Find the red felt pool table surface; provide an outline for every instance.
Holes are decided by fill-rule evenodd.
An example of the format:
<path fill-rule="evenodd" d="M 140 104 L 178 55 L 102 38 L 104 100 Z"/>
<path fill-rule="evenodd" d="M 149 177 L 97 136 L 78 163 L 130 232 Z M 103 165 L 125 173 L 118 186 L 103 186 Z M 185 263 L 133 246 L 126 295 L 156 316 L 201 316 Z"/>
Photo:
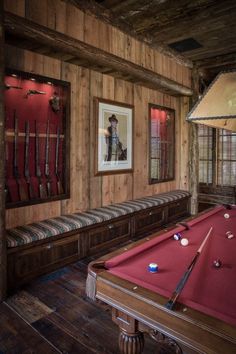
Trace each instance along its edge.
<path fill-rule="evenodd" d="M 187 221 L 186 226 L 181 225 L 154 238 L 117 256 L 106 261 L 105 266 L 110 273 L 164 296 L 170 297 L 187 268 L 196 254 L 201 243 L 212 225 L 213 230 L 203 249 L 187 282 L 178 299 L 178 301 L 192 308 L 219 319 L 231 325 L 236 325 L 236 208 L 234 207 L 229 210 L 222 206 L 217 206 L 216 208 L 192 220 Z M 180 232 L 183 238 L 187 238 L 189 242 L 188 246 L 182 246 L 180 242 L 173 239 L 174 232 Z M 158 263 L 159 269 L 157 273 L 150 273 L 148 270 L 149 263 Z M 215 259 L 220 259 L 223 265 L 219 268 L 214 268 L 213 263 Z M 229 240 L 226 235 L 226 231 L 231 231 L 235 236 Z M 229 219 L 224 217 L 225 213 L 229 214 Z"/>

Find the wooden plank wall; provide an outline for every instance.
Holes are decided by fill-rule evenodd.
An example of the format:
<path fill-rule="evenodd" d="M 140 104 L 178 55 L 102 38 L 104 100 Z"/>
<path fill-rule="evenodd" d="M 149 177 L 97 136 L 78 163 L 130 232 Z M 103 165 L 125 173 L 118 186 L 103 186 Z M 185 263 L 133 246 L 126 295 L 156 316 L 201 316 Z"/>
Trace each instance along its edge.
<path fill-rule="evenodd" d="M 5 162 L 2 157 L 0 160 L 0 302 L 5 298 L 6 294 L 6 248 L 5 225 Z M 1 91 L 3 90 L 4 80 L 4 41 L 3 18 L 3 2 L 0 0 L 0 85 Z M 5 128 L 4 105 L 3 97 L 4 96 L 0 95 L 0 148 L 1 156 L 5 156 L 5 140 L 4 138 L 5 134 Z"/>
<path fill-rule="evenodd" d="M 157 91 L 148 89 L 122 80 L 52 58 L 7 46 L 6 51 L 7 62 L 10 67 L 72 82 L 71 83 L 71 149 L 70 153 L 71 163 L 70 169 L 71 183 L 71 199 L 7 210 L 6 217 L 6 227 L 11 227 L 36 221 L 66 213 L 75 212 L 143 196 L 180 188 L 188 189 L 188 173 L 187 169 L 188 153 L 188 125 L 185 121 L 185 115 L 188 108 L 188 98 L 183 99 L 172 97 Z M 39 1 L 35 0 L 28 1 L 20 0 L 5 0 L 5 9 L 18 15 L 26 17 L 41 24 L 62 32 L 138 64 L 185 85 L 190 87 L 190 70 L 176 62 L 172 59 L 156 51 L 144 44 L 126 35 L 119 30 L 94 18 L 63 1 L 43 0 Z M 134 105 L 134 173 L 103 176 L 94 176 L 95 118 L 93 97 L 109 99 Z M 152 185 L 148 184 L 148 103 L 167 106 L 176 110 L 176 179 L 170 182 Z"/>

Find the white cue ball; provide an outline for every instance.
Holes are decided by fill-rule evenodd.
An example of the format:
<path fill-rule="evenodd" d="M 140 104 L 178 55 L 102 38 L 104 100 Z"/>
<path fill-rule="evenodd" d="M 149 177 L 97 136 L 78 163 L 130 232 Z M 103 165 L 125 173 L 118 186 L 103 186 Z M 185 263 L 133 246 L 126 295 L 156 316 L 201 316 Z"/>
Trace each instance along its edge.
<path fill-rule="evenodd" d="M 224 216 L 225 219 L 228 219 L 230 217 L 228 213 L 225 213 Z"/>
<path fill-rule="evenodd" d="M 182 240 L 180 241 L 182 246 L 186 246 L 190 243 L 189 242 L 187 238 L 182 238 L 184 239 L 180 239 Z"/>

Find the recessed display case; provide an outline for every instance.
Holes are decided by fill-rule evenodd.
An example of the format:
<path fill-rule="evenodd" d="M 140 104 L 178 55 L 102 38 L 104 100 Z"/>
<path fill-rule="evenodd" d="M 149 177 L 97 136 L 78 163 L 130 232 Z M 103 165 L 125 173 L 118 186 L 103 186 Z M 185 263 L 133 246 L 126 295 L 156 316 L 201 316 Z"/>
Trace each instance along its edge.
<path fill-rule="evenodd" d="M 69 166 L 69 118 L 70 84 L 66 82 L 36 75 L 32 73 L 21 72 L 7 69 L 5 77 L 5 89 L 4 93 L 5 107 L 5 121 L 6 135 L 5 139 L 6 145 L 5 153 L 6 159 L 6 207 L 8 208 L 68 198 L 69 196 L 69 178 L 68 174 Z"/>
<path fill-rule="evenodd" d="M 166 107 L 158 106 L 151 104 L 149 106 L 149 141 L 150 145 L 149 150 L 149 182 L 150 184 L 172 180 L 174 179 L 174 175 L 175 171 L 174 167 L 175 161 L 175 111 Z"/>

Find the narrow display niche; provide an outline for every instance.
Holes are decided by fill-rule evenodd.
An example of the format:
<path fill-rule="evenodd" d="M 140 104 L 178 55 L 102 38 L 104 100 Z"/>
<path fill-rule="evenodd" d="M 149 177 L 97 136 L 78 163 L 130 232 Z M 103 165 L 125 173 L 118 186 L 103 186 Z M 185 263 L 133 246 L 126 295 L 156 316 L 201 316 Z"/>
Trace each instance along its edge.
<path fill-rule="evenodd" d="M 172 180 L 174 179 L 175 174 L 175 170 L 174 166 L 175 162 L 175 111 L 166 107 L 158 106 L 151 104 L 149 106 L 149 127 L 150 125 L 149 134 L 149 144 L 149 182 L 150 184 Z"/>

